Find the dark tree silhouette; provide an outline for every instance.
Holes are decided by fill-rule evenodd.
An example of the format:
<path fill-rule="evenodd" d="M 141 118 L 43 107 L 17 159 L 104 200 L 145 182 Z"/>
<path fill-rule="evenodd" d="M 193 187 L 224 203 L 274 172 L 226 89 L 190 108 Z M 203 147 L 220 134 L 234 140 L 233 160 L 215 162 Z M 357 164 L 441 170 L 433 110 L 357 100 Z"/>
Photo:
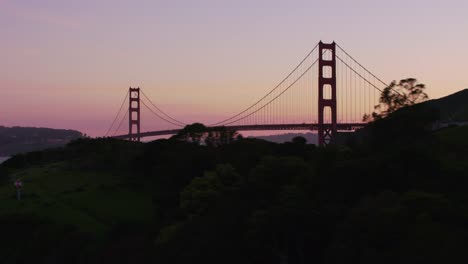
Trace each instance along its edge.
<path fill-rule="evenodd" d="M 239 137 L 239 133 L 236 131 L 223 126 L 210 128 L 200 123 L 194 123 L 183 128 L 178 134 L 173 137 L 176 139 L 191 142 L 197 145 L 204 144 L 208 146 L 218 146 L 228 144 L 232 142 Z"/>
<path fill-rule="evenodd" d="M 375 111 L 373 113 L 364 115 L 363 121 L 372 121 L 384 118 L 390 114 L 401 108 L 413 105 L 424 101 L 428 99 L 428 95 L 424 92 L 425 88 L 426 88 L 424 84 L 419 83 L 416 78 L 408 78 L 399 81 L 398 83 L 394 81 L 382 91 L 379 100 L 379 104 L 375 106 Z"/>
<path fill-rule="evenodd" d="M 191 142 L 197 145 L 199 145 L 201 142 L 205 134 L 207 133 L 208 129 L 206 126 L 200 123 L 193 123 L 195 124 L 188 125 L 183 128 L 178 134 L 173 137 L 176 139 L 183 140 L 189 142 Z"/>
<path fill-rule="evenodd" d="M 297 136 L 293 138 L 292 141 L 294 144 L 303 145 L 307 144 L 307 139 L 301 136 Z"/>

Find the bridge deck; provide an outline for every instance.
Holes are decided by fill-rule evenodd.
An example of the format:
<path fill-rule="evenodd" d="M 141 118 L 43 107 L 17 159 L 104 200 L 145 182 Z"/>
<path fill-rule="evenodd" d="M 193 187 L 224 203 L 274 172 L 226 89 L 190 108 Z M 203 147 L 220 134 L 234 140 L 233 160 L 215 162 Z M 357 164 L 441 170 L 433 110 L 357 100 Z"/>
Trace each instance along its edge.
<path fill-rule="evenodd" d="M 225 127 L 236 131 L 263 131 L 286 130 L 293 130 L 314 131 L 318 130 L 319 125 L 315 123 L 313 124 L 276 124 L 254 125 L 247 125 L 229 126 Z M 182 129 L 175 129 L 171 130 L 152 131 L 140 133 L 140 138 L 158 136 L 174 135 L 180 132 Z M 344 123 L 340 124 L 337 124 L 337 131 L 354 131 L 357 129 L 364 127 L 367 123 Z M 122 135 L 114 136 L 113 138 L 121 139 L 125 139 L 129 137 L 128 133 L 127 135 Z"/>

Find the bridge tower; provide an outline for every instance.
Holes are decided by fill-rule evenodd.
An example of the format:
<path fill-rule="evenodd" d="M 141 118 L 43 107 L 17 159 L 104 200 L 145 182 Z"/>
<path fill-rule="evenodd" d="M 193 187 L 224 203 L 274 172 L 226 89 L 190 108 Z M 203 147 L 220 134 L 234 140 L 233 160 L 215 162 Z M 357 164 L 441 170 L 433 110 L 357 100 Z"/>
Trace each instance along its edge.
<path fill-rule="evenodd" d="M 129 140 L 132 141 L 140 141 L 140 88 L 134 88 L 130 87 L 129 90 Z M 136 129 L 136 133 L 135 134 L 134 129 Z"/>
<path fill-rule="evenodd" d="M 335 54 L 336 50 L 336 46 L 335 42 L 328 44 L 326 44 L 321 41 L 319 43 L 319 59 L 318 94 L 319 92 L 318 101 L 318 115 L 319 119 L 318 128 L 318 142 L 321 147 L 330 144 L 337 131 L 337 116 L 336 83 L 336 58 Z M 330 110 L 331 120 L 325 124 L 324 115 L 325 111 L 329 109 Z"/>

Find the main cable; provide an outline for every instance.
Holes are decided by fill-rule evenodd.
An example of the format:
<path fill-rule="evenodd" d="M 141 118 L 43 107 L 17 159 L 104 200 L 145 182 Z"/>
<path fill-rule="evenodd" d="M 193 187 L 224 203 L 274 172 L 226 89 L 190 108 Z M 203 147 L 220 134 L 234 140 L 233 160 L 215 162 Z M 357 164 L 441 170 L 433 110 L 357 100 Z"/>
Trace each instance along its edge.
<path fill-rule="evenodd" d="M 114 125 L 120 114 L 120 112 L 121 112 L 124 105 L 129 95 L 129 93 L 127 92 L 125 97 L 117 113 L 117 114 L 114 119 L 110 127 L 108 128 L 107 132 L 106 132 L 104 137 L 106 137 L 110 134 L 109 133 Z"/>
<path fill-rule="evenodd" d="M 352 71 L 357 75 L 360 77 L 376 89 L 380 91 L 381 92 L 383 91 L 380 89 L 365 78 L 359 73 L 350 66 L 345 62 L 337 55 L 335 55 L 338 60 L 339 60 Z"/>
<path fill-rule="evenodd" d="M 228 125 L 236 122 L 243 119 L 248 117 L 254 114 L 263 109 L 270 104 L 287 91 L 303 77 L 318 61 L 320 59 L 317 59 L 314 63 L 307 68 L 297 79 L 284 90 L 275 97 L 265 104 L 260 108 L 256 110 L 248 115 L 235 120 L 225 124 L 223 125 Z"/>
<path fill-rule="evenodd" d="M 216 126 L 231 120 L 241 115 L 251 109 L 276 90 L 304 63 L 317 48 L 319 44 L 317 44 L 306 56 L 287 76 L 277 85 L 268 93 L 249 107 L 241 112 L 231 117 L 211 125 L 209 126 Z"/>
<path fill-rule="evenodd" d="M 183 127 L 185 125 L 178 124 L 168 120 L 157 113 L 152 109 L 142 100 L 141 101 L 141 102 L 148 110 L 159 118 L 169 123 L 179 127 Z"/>
<path fill-rule="evenodd" d="M 390 86 L 388 84 L 384 82 L 379 78 L 371 72 L 365 67 L 362 65 L 348 53 L 339 45 L 337 44 L 335 45 L 349 57 L 358 65 L 366 71 L 372 76 L 375 78 L 384 85 L 386 86 Z"/>
<path fill-rule="evenodd" d="M 122 125 L 123 124 L 123 120 L 125 120 L 129 113 L 129 110 L 127 110 L 125 114 L 121 120 L 119 124 L 119 125 L 115 131 L 114 131 L 113 135 L 114 137 Z"/>
<path fill-rule="evenodd" d="M 157 105 L 153 103 L 150 98 L 146 95 L 142 89 L 140 89 L 144 97 L 148 100 L 150 104 L 165 116 L 169 119 L 175 122 L 180 124 L 182 126 L 186 126 L 187 124 L 180 121 L 171 117 L 170 115 L 166 114 L 163 110 L 156 106 Z"/>

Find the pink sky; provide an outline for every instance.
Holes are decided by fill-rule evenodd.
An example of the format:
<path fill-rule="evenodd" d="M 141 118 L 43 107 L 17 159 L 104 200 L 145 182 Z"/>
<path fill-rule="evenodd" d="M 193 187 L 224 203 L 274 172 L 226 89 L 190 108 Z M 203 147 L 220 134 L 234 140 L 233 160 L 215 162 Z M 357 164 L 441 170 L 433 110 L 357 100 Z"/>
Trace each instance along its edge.
<path fill-rule="evenodd" d="M 468 34 L 467 1 L 405 1 L 401 0 L 391 1 L 221 1 L 217 0 L 183 1 L 114 1 L 0 0 L 0 83 L 2 98 L 0 105 L 0 125 L 38 126 L 76 129 L 94 136 L 104 135 L 129 86 L 139 86 L 168 113 L 186 122 L 212 122 L 240 111 L 267 92 L 291 70 L 298 62 L 319 40 L 330 41 L 335 40 L 361 62 L 386 81 L 414 77 L 426 84 L 431 98 L 437 98 L 468 87 Z M 158 124 L 145 125 L 149 128 L 158 128 Z"/>

